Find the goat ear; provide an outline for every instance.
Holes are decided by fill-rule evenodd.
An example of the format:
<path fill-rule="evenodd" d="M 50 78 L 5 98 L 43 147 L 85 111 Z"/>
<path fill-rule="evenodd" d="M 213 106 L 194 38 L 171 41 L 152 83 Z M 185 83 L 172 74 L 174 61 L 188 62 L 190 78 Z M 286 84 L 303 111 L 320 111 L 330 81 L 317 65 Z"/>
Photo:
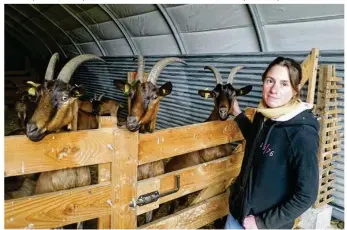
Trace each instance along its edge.
<path fill-rule="evenodd" d="M 75 86 L 71 88 L 70 92 L 70 96 L 75 97 L 79 97 L 84 95 L 85 91 L 85 87 L 82 85 L 78 86 Z"/>
<path fill-rule="evenodd" d="M 198 93 L 201 97 L 203 97 L 207 99 L 208 98 L 215 98 L 216 95 L 215 92 L 208 90 L 199 90 Z"/>
<path fill-rule="evenodd" d="M 248 94 L 252 89 L 252 86 L 250 85 L 247 86 L 240 89 L 236 89 L 236 96 L 240 96 Z"/>
<path fill-rule="evenodd" d="M 166 96 L 170 94 L 172 90 L 172 84 L 171 82 L 167 82 L 159 88 L 159 96 Z"/>

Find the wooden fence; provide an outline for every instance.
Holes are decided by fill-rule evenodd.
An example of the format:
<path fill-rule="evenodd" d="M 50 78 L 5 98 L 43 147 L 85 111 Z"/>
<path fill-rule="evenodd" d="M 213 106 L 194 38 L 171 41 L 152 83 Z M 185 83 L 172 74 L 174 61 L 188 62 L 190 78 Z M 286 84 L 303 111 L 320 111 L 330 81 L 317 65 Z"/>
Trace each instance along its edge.
<path fill-rule="evenodd" d="M 114 117 L 100 117 L 100 129 L 52 134 L 48 135 L 41 142 L 32 142 L 25 136 L 13 136 L 5 137 L 5 177 L 91 165 L 98 165 L 98 184 L 67 190 L 5 201 L 5 211 L 4 222 L 6 228 L 52 228 L 91 219 L 98 218 L 98 228 L 136 228 L 136 219 L 137 215 L 156 209 L 159 205 L 182 196 L 201 190 L 205 191 L 194 204 L 185 209 L 142 226 L 140 228 L 198 228 L 228 214 L 228 186 L 233 178 L 239 174 L 244 151 L 244 139 L 234 120 L 220 121 L 215 121 L 162 130 L 149 134 L 141 134 L 117 128 Z M 238 141 L 243 143 L 230 156 L 137 182 L 137 167 L 143 164 L 164 159 L 202 149 Z M 307 101 L 313 103 L 314 90 L 318 65 L 318 49 L 313 49 L 311 53 L 302 64 L 304 75 L 302 85 L 309 81 L 309 91 Z M 175 189 L 177 176 L 180 180 L 180 186 L 178 191 L 159 198 L 154 202 L 141 206 L 135 206 L 136 201 L 140 196 L 157 191 L 161 194 Z M 255 110 L 249 108 L 245 111 L 249 118 L 253 118 Z"/>

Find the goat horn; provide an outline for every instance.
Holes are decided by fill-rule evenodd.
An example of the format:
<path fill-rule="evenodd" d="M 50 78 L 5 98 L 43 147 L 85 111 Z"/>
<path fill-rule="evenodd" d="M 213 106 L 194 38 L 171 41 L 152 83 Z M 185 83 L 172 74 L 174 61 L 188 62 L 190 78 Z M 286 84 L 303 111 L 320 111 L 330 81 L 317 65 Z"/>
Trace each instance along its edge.
<path fill-rule="evenodd" d="M 205 66 L 204 69 L 209 69 L 213 72 L 216 79 L 217 84 L 222 84 L 223 86 L 223 81 L 220 73 L 215 67 L 211 66 Z"/>
<path fill-rule="evenodd" d="M 230 73 L 228 78 L 227 85 L 228 83 L 232 84 L 233 83 L 233 79 L 235 75 L 238 71 L 244 67 L 245 66 L 237 66 L 233 68 Z"/>
<path fill-rule="evenodd" d="M 156 82 L 159 76 L 161 71 L 162 71 L 164 67 L 170 63 L 175 62 L 179 62 L 184 64 L 187 65 L 187 64 L 183 59 L 172 57 L 168 57 L 170 58 L 165 58 L 157 62 L 153 67 L 150 72 L 148 76 L 147 82 L 151 82 L 154 85 L 156 85 Z"/>
<path fill-rule="evenodd" d="M 57 78 L 58 79 L 66 83 L 68 83 L 73 73 L 79 65 L 86 61 L 93 60 L 99 60 L 105 62 L 104 60 L 97 56 L 92 54 L 84 54 L 77 56 L 70 60 L 63 68 L 60 72 Z"/>
<path fill-rule="evenodd" d="M 94 100 L 96 100 L 96 94 L 94 92 Z"/>
<path fill-rule="evenodd" d="M 104 93 L 100 95 L 98 99 L 98 101 L 100 101 L 104 95 Z"/>
<path fill-rule="evenodd" d="M 55 67 L 56 63 L 59 59 L 59 53 L 54 53 L 51 57 L 47 67 L 45 76 L 45 80 L 49 81 L 53 80 Z"/>
<path fill-rule="evenodd" d="M 144 66 L 144 59 L 142 55 L 138 55 L 137 60 L 138 58 L 138 68 L 137 72 L 138 80 L 140 80 L 141 84 L 143 82 Z"/>

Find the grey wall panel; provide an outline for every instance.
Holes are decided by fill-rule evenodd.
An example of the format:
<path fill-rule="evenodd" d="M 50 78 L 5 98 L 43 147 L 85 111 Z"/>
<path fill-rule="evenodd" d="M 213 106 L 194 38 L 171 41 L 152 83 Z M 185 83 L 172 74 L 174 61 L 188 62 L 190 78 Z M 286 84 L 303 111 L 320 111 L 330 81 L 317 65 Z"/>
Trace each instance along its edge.
<path fill-rule="evenodd" d="M 108 4 L 112 10 L 119 18 L 123 18 L 138 15 L 147 13 L 158 10 L 157 9 L 156 6 L 152 4 Z"/>
<path fill-rule="evenodd" d="M 255 35 L 254 27 L 247 27 L 245 28 L 229 29 L 219 30 L 215 30 L 202 32 L 186 33 L 182 33 L 181 36 L 185 44 L 187 53 L 189 54 L 210 53 L 219 53 L 242 52 L 256 52 L 260 51 L 257 39 Z"/>
<path fill-rule="evenodd" d="M 90 35 L 83 27 L 80 27 L 73 30 L 67 31 L 67 32 L 72 38 L 76 43 L 81 43 L 94 42 L 93 38 Z"/>
<path fill-rule="evenodd" d="M 120 30 L 119 29 L 115 24 L 113 21 L 109 21 L 103 23 L 91 25 L 89 27 L 97 37 L 101 40 L 107 40 L 123 38 L 124 37 Z"/>
<path fill-rule="evenodd" d="M 212 110 L 213 102 L 211 99 L 205 99 L 200 97 L 197 93 L 198 90 L 207 88 L 212 89 L 215 85 L 215 80 L 211 72 L 202 68 L 207 65 L 212 65 L 219 69 L 222 75 L 224 80 L 226 80 L 231 69 L 237 65 L 245 65 L 245 68 L 239 71 L 234 80 L 234 86 L 237 88 L 252 84 L 253 88 L 251 93 L 238 99 L 242 110 L 247 106 L 256 107 L 260 101 L 262 88 L 261 76 L 268 64 L 278 56 L 284 56 L 289 57 L 301 62 L 306 58 L 310 50 L 303 52 L 277 52 L 255 53 L 237 53 L 221 55 L 189 55 L 181 56 L 189 65 L 187 66 L 177 63 L 170 64 L 164 68 L 157 82 L 159 86 L 168 81 L 172 82 L 173 86 L 173 92 L 162 100 L 160 106 L 157 123 L 157 128 L 161 129 L 203 122 L 209 115 Z M 95 62 L 89 62 L 81 66 L 76 72 L 73 78 L 79 84 L 84 83 L 88 89 L 87 95 L 92 96 L 94 92 L 99 94 L 104 93 L 126 105 L 126 98 L 120 90 L 114 88 L 112 83 L 114 79 L 125 80 L 128 72 L 137 70 L 137 63 L 133 62 L 132 55 L 128 57 L 104 57 L 106 64 Z M 344 200 L 343 196 L 344 192 L 344 174 L 344 141 L 341 145 L 342 149 L 340 153 L 341 157 L 338 161 L 338 168 L 334 170 L 337 175 L 337 190 L 334 194 L 335 199 L 332 204 L 340 207 L 339 210 L 344 208 Z M 337 76 L 344 77 L 344 52 L 342 51 L 320 51 L 319 65 L 326 64 L 336 64 Z M 150 71 L 150 68 L 163 56 L 145 56 L 146 72 Z M 126 116 L 126 110 L 121 110 L 121 116 Z M 302 95 L 307 96 L 307 85 Z M 339 108 L 345 108 L 342 104 Z M 344 128 L 344 121 L 341 122 Z M 343 88 L 340 92 L 345 92 Z M 345 132 L 343 128 L 340 132 Z"/>
<path fill-rule="evenodd" d="M 288 4 L 284 5 L 280 4 L 259 4 L 255 6 L 257 7 L 262 19 L 263 24 L 268 24 L 282 22 L 288 22 L 305 19 L 306 20 L 314 20 L 314 19 L 330 17 L 335 16 L 342 16 L 343 19 L 344 11 L 344 6 L 340 4 Z"/>
<path fill-rule="evenodd" d="M 104 48 L 108 51 L 108 55 L 111 56 L 125 56 L 132 55 L 133 53 L 127 42 L 124 38 L 120 38 L 122 39 L 117 39 L 105 41 L 101 41 L 102 44 Z"/>
<path fill-rule="evenodd" d="M 280 50 L 288 51 L 309 50 L 313 47 L 318 47 L 322 50 L 331 50 L 344 49 L 344 19 L 337 19 L 335 20 L 308 22 L 294 23 L 288 24 L 268 25 L 264 27 L 268 48 L 269 51 Z"/>
<path fill-rule="evenodd" d="M 98 56 L 101 56 L 102 55 L 100 50 L 98 46 L 97 46 L 95 42 L 89 42 L 91 43 L 86 43 L 78 44 L 78 45 L 81 49 L 84 52 L 82 53 L 87 53 L 94 54 Z"/>
<path fill-rule="evenodd" d="M 73 45 L 62 45 L 62 48 L 65 52 L 68 57 L 74 57 L 78 55 L 79 55 L 78 51 L 75 49 Z"/>
<path fill-rule="evenodd" d="M 175 22 L 177 26 L 178 32 L 196 32 L 201 31 L 221 29 L 235 27 L 242 27 L 251 26 L 252 22 L 248 11 L 246 5 L 236 4 L 192 4 L 188 5 L 184 5 L 167 9 L 167 10 L 171 17 Z"/>
<path fill-rule="evenodd" d="M 163 35 L 147 37 L 134 37 L 132 38 L 134 42 L 138 48 L 140 52 L 139 53 L 143 55 L 179 55 L 180 51 L 178 47 L 175 39 L 173 35 L 171 34 L 167 34 L 169 35 Z"/>
<path fill-rule="evenodd" d="M 120 20 L 123 25 L 127 27 L 132 36 L 136 37 L 141 36 L 151 36 L 158 35 L 171 34 L 170 28 L 169 27 L 159 11 L 154 11 L 152 12 L 143 14 L 135 16 L 125 18 L 121 18 Z"/>

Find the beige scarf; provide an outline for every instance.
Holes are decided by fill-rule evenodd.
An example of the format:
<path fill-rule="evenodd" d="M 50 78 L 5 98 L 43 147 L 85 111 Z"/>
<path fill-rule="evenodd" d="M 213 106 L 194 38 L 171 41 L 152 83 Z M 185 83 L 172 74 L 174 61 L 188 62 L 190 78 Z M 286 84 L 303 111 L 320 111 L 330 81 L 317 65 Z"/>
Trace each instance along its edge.
<path fill-rule="evenodd" d="M 279 117 L 294 111 L 300 107 L 301 102 L 302 102 L 300 98 L 293 97 L 288 103 L 280 107 L 274 108 L 268 108 L 263 99 L 259 104 L 257 110 L 257 112 L 259 112 L 266 118 L 271 119 L 275 119 Z"/>

